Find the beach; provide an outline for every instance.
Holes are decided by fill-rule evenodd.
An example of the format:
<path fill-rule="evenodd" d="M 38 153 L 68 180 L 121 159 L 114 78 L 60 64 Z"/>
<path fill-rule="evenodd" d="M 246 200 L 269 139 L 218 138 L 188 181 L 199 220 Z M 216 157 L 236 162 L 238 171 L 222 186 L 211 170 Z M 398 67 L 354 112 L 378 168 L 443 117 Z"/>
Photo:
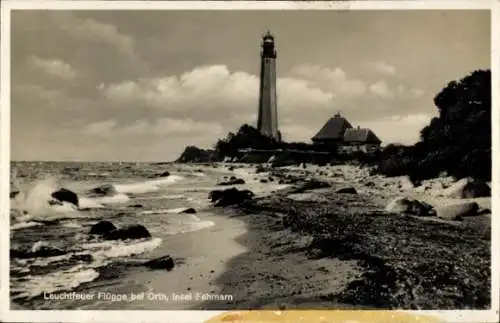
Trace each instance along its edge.
<path fill-rule="evenodd" d="M 490 214 L 486 212 L 457 221 L 430 217 L 388 214 L 384 208 L 394 198 L 405 196 L 419 199 L 437 207 L 464 201 L 440 196 L 433 183 L 410 188 L 404 178 L 388 178 L 371 174 L 368 168 L 352 165 L 292 167 L 275 168 L 240 164 L 186 165 L 109 165 L 99 172 L 110 174 L 89 183 L 82 180 L 82 167 L 72 174 L 74 187 L 87 188 L 121 178 L 115 185 L 126 192 L 113 196 L 113 203 L 102 203 L 97 207 L 75 212 L 71 217 L 51 215 L 51 223 L 35 217 L 23 221 L 15 220 L 11 250 L 26 244 L 33 245 L 43 237 L 50 245 L 68 251 L 63 255 L 92 255 L 92 261 L 82 258 L 71 266 L 60 264 L 61 256 L 11 260 L 11 292 L 13 308 L 38 309 L 146 309 L 150 310 L 181 309 L 207 309 L 211 310 L 275 308 L 359 308 L 450 309 L 483 308 L 489 305 L 490 253 Z M 102 219 L 118 224 L 141 223 L 151 232 L 151 239 L 129 242 L 86 241 L 89 228 Z M 215 207 L 208 198 L 210 191 L 232 188 L 251 190 L 256 195 L 251 199 L 229 206 Z M 62 239 L 49 236 L 52 228 L 65 227 L 71 235 L 81 236 L 75 245 L 55 243 Z M 170 255 L 176 264 L 172 270 L 145 268 L 143 262 Z M 244 184 L 222 186 L 217 184 L 232 177 L 244 179 Z M 168 169 L 169 175 L 158 185 L 158 179 L 146 179 L 152 175 Z M 483 210 L 490 209 L 490 198 L 475 198 Z M 79 293 L 81 300 L 71 293 L 64 301 L 52 295 L 70 292 Z M 75 277 L 82 279 L 77 286 L 64 286 L 64 281 L 75 281 Z M 353 188 L 355 193 L 337 193 L 346 186 Z M 196 209 L 196 214 L 183 214 L 182 210 L 189 207 Z M 34 239 L 21 241 L 20 233 Z M 23 288 L 24 296 L 12 292 Z M 74 184 L 77 172 L 80 185 Z M 15 265 L 24 264 L 24 272 Z M 450 181 L 445 178 L 433 182 Z"/>

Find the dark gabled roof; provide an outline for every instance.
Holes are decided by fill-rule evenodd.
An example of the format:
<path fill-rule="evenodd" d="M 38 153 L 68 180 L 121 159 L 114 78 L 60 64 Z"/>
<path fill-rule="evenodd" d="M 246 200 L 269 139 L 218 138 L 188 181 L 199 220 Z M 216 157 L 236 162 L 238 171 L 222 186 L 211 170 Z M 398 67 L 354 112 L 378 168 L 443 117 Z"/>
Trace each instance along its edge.
<path fill-rule="evenodd" d="M 336 139 L 342 139 L 344 133 L 347 129 L 352 128 L 352 125 L 344 118 L 338 114 L 331 118 L 330 118 L 314 137 L 313 136 L 312 140 Z"/>
<path fill-rule="evenodd" d="M 364 128 L 352 128 L 346 130 L 343 138 L 345 142 L 355 142 L 372 143 L 376 143 L 380 145 L 381 141 L 370 129 Z"/>

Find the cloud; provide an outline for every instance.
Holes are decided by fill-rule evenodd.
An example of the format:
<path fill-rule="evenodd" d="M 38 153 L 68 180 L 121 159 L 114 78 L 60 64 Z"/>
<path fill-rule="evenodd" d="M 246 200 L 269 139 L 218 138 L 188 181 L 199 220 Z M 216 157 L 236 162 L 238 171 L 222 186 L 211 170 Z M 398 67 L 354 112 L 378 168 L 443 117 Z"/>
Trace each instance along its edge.
<path fill-rule="evenodd" d="M 354 79 L 349 79 L 344 71 L 340 68 L 331 69 L 317 65 L 301 65 L 291 69 L 290 74 L 292 76 L 304 79 L 309 81 L 311 85 L 330 92 L 335 96 L 354 97 L 362 95 L 366 93 L 366 84 L 362 80 Z"/>
<path fill-rule="evenodd" d="M 57 12 L 50 15 L 58 27 L 58 28 L 79 39 L 100 43 L 110 44 L 125 54 L 133 56 L 134 54 L 134 41 L 132 37 L 128 35 L 119 32 L 116 26 L 104 23 L 91 18 L 81 19 L 72 13 L 64 12 Z"/>
<path fill-rule="evenodd" d="M 166 76 L 158 78 L 141 79 L 136 81 L 131 80 L 112 84 L 102 84 L 97 88 L 110 103 L 121 109 L 126 104 L 157 109 L 177 117 L 193 116 L 205 120 L 218 120 L 222 122 L 239 119 L 241 123 L 244 116 L 253 117 L 258 107 L 259 80 L 257 76 L 241 71 L 232 72 L 224 65 L 201 66 L 178 76 Z M 283 77 L 277 79 L 278 106 L 281 112 L 293 115 L 303 113 L 304 109 L 315 109 L 319 112 L 331 108 L 332 101 L 335 96 L 332 92 L 325 91 L 307 80 L 291 77 Z M 247 120 L 243 122 L 251 122 L 254 120 Z"/>
<path fill-rule="evenodd" d="M 396 73 L 396 68 L 393 66 L 383 61 L 376 61 L 369 64 L 372 70 L 376 71 L 376 72 L 388 75 L 395 75 Z"/>
<path fill-rule="evenodd" d="M 369 88 L 370 92 L 382 98 L 389 99 L 395 98 L 394 97 L 394 93 L 390 90 L 385 81 L 378 81 L 370 86 Z"/>
<path fill-rule="evenodd" d="M 377 119 L 363 122 L 360 126 L 372 129 L 377 136 L 383 141 L 383 144 L 393 143 L 408 144 L 413 144 L 419 140 L 420 130 L 424 127 L 429 124 L 433 116 L 426 114 L 413 114 L 411 115 L 396 115 L 384 117 Z"/>
<path fill-rule="evenodd" d="M 77 73 L 69 64 L 57 59 L 51 60 L 42 59 L 36 56 L 30 56 L 28 59 L 28 64 L 32 67 L 36 69 L 40 70 L 49 75 L 63 80 L 70 80 L 76 77 Z"/>

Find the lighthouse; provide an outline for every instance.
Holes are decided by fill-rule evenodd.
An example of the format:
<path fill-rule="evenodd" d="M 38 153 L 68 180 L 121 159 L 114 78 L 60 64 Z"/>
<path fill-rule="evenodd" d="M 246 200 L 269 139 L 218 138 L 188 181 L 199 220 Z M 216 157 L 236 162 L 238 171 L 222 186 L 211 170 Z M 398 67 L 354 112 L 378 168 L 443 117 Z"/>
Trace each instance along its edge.
<path fill-rule="evenodd" d="M 276 62 L 277 54 L 275 48 L 275 41 L 273 36 L 269 31 L 262 37 L 261 52 L 260 87 L 259 94 L 259 102 L 257 127 L 260 133 L 264 135 L 280 141 L 281 137 L 278 127 L 277 100 L 276 85 Z"/>

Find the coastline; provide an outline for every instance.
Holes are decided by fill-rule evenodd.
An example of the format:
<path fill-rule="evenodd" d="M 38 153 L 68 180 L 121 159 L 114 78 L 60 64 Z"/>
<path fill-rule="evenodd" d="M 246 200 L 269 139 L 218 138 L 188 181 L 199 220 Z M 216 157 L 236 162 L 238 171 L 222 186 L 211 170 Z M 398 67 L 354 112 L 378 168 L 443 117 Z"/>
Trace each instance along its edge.
<path fill-rule="evenodd" d="M 407 215 L 389 215 L 383 211 L 388 202 L 397 196 L 413 196 L 433 204 L 449 204 L 464 200 L 449 199 L 402 188 L 398 178 L 384 178 L 368 175 L 368 169 L 351 166 L 311 166 L 306 169 L 294 167 L 268 169 L 257 176 L 291 184 L 288 188 L 232 206 L 212 207 L 198 211 L 199 220 L 214 222 L 214 226 L 178 235 L 162 234 L 156 236 L 163 240 L 160 246 L 143 257 L 147 260 L 170 255 L 176 263 L 174 270 L 152 270 L 139 266 L 128 266 L 122 276 L 123 267 L 106 268 L 100 279 L 75 291 L 83 293 L 97 293 L 149 295 L 140 299 L 117 300 L 107 299 L 91 302 L 57 301 L 57 306 L 38 301 L 39 308 L 98 310 L 190 310 L 277 309 L 449 309 L 484 308 L 489 302 L 488 295 L 481 291 L 489 279 L 489 235 L 491 215 L 478 215 L 462 221 L 441 220 L 434 217 L 419 217 Z M 356 194 L 338 194 L 335 190 L 347 187 L 356 188 Z M 483 209 L 490 206 L 490 198 L 475 199 Z M 232 164 L 217 166 L 238 169 L 243 165 Z M 444 277 L 452 280 L 443 284 L 438 280 Z M 11 309 L 19 309 L 15 303 L 11 303 Z M 253 172 L 255 167 L 242 166 Z"/>

